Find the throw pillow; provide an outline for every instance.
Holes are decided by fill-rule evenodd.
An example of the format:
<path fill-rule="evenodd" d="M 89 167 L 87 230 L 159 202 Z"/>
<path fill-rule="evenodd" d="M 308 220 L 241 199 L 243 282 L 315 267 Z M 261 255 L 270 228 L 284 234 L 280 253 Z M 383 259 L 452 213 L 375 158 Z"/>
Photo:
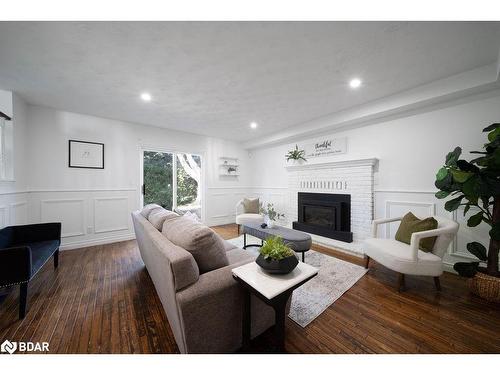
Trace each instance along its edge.
<path fill-rule="evenodd" d="M 151 203 L 153 204 L 149 204 L 145 206 L 144 206 L 140 213 L 141 213 L 141 215 L 147 219 L 152 210 L 157 208 L 161 208 L 161 206 L 157 204 Z"/>
<path fill-rule="evenodd" d="M 259 212 L 259 198 L 252 199 L 244 198 L 243 203 L 245 213 L 258 214 Z"/>
<path fill-rule="evenodd" d="M 160 207 L 152 210 L 148 217 L 149 222 L 153 225 L 156 229 L 161 231 L 165 220 L 169 218 L 175 217 L 179 216 L 176 213 L 172 212 Z"/>
<path fill-rule="evenodd" d="M 411 211 L 405 215 L 401 221 L 400 225 L 394 239 L 407 244 L 410 244 L 411 238 L 412 233 L 435 229 L 439 226 L 437 220 L 432 217 L 421 219 L 417 218 Z M 437 237 L 431 237 L 420 240 L 419 247 L 422 251 L 428 252 L 432 252 L 435 242 Z"/>
<path fill-rule="evenodd" d="M 180 216 L 173 219 L 169 219 L 163 224 L 162 234 L 173 243 L 191 253 L 197 262 L 200 273 L 204 273 L 216 269 L 229 265 L 229 263 L 226 255 L 224 241 L 213 231 L 208 227 L 187 217 Z"/>
<path fill-rule="evenodd" d="M 182 216 L 191 220 L 196 221 L 194 222 L 199 222 L 200 220 L 198 216 L 190 211 L 186 211 Z"/>

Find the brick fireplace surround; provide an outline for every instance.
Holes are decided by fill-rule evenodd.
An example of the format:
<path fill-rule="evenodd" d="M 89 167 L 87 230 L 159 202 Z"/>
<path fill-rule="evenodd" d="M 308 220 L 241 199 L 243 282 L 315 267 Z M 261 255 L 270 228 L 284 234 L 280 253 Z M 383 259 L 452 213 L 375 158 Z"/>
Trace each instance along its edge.
<path fill-rule="evenodd" d="M 378 165 L 378 158 L 353 160 L 321 163 L 306 163 L 299 165 L 287 166 L 288 178 L 288 210 L 287 215 L 290 224 L 298 219 L 298 192 L 345 194 L 351 194 L 351 230 L 353 234 L 353 243 L 348 243 L 311 234 L 314 242 L 327 246 L 331 246 L 352 253 L 362 255 L 361 242 L 370 235 L 372 222 L 374 214 L 374 173 Z"/>

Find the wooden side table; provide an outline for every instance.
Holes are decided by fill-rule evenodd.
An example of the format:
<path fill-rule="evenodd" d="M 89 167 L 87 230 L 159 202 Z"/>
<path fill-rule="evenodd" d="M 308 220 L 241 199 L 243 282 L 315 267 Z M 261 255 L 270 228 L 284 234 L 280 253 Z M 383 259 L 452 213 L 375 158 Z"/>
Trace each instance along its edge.
<path fill-rule="evenodd" d="M 232 269 L 233 276 L 240 284 L 244 290 L 244 298 L 242 330 L 242 351 L 248 351 L 250 347 L 251 317 L 251 294 L 255 295 L 265 303 L 273 308 L 275 312 L 275 352 L 285 352 L 284 346 L 286 311 L 286 305 L 293 291 L 314 277 L 318 274 L 318 269 L 305 263 L 299 262 L 298 266 L 290 273 L 285 275 L 272 275 L 267 273 L 259 266 L 254 262 Z"/>

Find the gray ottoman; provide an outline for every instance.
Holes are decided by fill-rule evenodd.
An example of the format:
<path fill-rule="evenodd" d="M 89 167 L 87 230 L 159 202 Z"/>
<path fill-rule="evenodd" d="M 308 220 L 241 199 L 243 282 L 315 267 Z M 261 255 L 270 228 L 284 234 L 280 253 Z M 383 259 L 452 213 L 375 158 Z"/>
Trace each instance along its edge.
<path fill-rule="evenodd" d="M 260 247 L 265 239 L 269 237 L 276 236 L 281 237 L 285 243 L 294 251 L 302 253 L 302 261 L 305 262 L 305 252 L 310 250 L 312 242 L 311 236 L 309 234 L 289 228 L 279 226 L 275 226 L 271 229 L 267 228 L 261 228 L 259 224 L 243 224 L 244 244 L 244 249 L 251 246 L 255 246 Z M 246 235 L 248 234 L 261 239 L 261 244 L 247 244 L 247 240 Z"/>

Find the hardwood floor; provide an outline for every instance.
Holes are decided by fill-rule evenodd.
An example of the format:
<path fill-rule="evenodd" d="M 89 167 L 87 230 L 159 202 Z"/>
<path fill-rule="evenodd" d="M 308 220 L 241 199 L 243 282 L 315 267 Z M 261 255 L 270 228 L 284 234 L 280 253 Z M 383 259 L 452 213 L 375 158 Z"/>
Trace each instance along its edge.
<path fill-rule="evenodd" d="M 178 353 L 177 347 L 162 307 L 140 257 L 135 240 L 84 249 L 60 252 L 60 267 L 55 271 L 49 261 L 29 285 L 27 317 L 22 321 L 18 321 L 18 287 L 12 290 L 0 306 L 0 343 L 6 339 L 17 341 L 49 341 L 51 353 Z M 500 305 L 491 304 L 472 295 L 466 290 L 463 279 L 451 274 L 442 276 L 442 292 L 435 291 L 432 278 L 406 277 L 407 290 L 401 294 L 396 291 L 397 275 L 372 261 L 369 272 L 304 330 L 288 319 L 286 327 L 286 350 L 292 353 L 500 353 Z M 314 247 L 319 251 L 362 265 L 362 259 L 320 247 Z M 236 224 L 213 228 L 225 238 L 236 237 Z M 272 332 L 267 332 L 262 339 L 263 343 Z"/>
<path fill-rule="evenodd" d="M 178 353 L 178 349 L 160 301 L 156 294 L 154 287 L 141 259 L 135 240 L 112 244 L 61 252 L 59 268 L 54 270 L 52 262 L 48 262 L 30 284 L 28 295 L 28 309 L 26 317 L 22 322 L 17 319 L 18 309 L 18 286 L 11 292 L 0 306 L 0 343 L 7 339 L 14 341 L 47 341 L 50 345 L 50 353 Z"/>

